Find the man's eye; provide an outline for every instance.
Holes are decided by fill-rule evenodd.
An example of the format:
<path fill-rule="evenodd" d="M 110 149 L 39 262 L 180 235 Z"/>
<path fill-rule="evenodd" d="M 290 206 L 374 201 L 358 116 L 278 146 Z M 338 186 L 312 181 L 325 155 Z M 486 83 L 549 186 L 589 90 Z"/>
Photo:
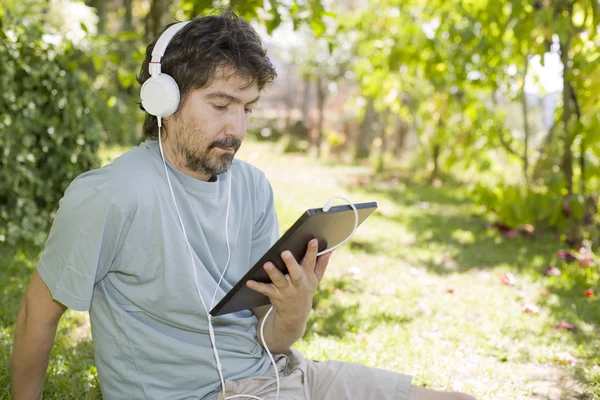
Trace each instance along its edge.
<path fill-rule="evenodd" d="M 245 111 L 246 114 L 252 114 L 253 110 L 252 108 L 246 108 Z"/>
<path fill-rule="evenodd" d="M 223 106 L 217 105 L 213 105 L 213 107 L 217 110 L 222 111 L 226 110 L 228 106 L 227 105 Z"/>

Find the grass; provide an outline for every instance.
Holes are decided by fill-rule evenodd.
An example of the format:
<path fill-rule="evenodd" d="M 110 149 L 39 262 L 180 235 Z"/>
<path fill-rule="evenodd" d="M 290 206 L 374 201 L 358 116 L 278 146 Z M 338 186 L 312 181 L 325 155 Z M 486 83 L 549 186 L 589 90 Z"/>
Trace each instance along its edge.
<path fill-rule="evenodd" d="M 344 195 L 357 202 L 376 200 L 380 209 L 359 228 L 351 242 L 337 250 L 314 302 L 315 306 L 305 337 L 294 346 L 310 358 L 351 361 L 414 375 L 413 384 L 437 389 L 466 391 L 482 399 L 600 399 L 600 339 L 598 335 L 600 320 L 600 303 L 597 298 L 583 296 L 584 289 L 593 288 L 599 293 L 597 270 L 559 263 L 555 255 L 561 247 L 557 235 L 540 233 L 508 239 L 489 227 L 481 209 L 472 204 L 464 187 L 450 183 L 437 187 L 413 183 L 405 177 L 371 178 L 369 168 L 319 163 L 301 156 L 281 156 L 273 144 L 246 143 L 239 157 L 261 167 L 273 185 L 282 232 L 293 223 L 303 210 L 323 205 L 331 195 Z M 100 398 L 86 314 L 69 311 L 61 322 L 45 388 L 44 398 Z M 0 308 L 0 399 L 7 398 L 8 373 L 7 362 L 16 311 L 25 286 L 37 259 L 38 250 L 0 248 L 0 289 L 4 300 Z M 559 277 L 545 277 L 541 272 L 550 264 L 558 265 L 564 273 Z M 509 271 L 517 278 L 514 286 L 502 285 L 499 276 Z M 563 320 L 577 327 L 575 332 L 554 329 L 555 324 Z M 564 364 L 559 355 L 566 352 L 577 358 L 580 364 Z M 525 313 L 522 306 L 529 303 L 539 306 L 539 313 Z M 112 149 L 104 154 L 106 162 L 119 154 L 119 149 Z M 548 290 L 550 294 L 542 297 L 541 290 Z"/>

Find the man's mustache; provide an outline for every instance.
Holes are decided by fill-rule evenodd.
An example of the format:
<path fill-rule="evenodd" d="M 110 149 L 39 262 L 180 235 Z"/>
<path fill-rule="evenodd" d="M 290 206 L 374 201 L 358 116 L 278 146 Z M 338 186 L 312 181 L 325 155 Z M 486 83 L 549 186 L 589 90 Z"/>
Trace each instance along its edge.
<path fill-rule="evenodd" d="M 241 144 L 241 140 L 237 138 L 230 136 L 229 136 L 224 139 L 215 141 L 210 144 L 209 149 L 215 148 L 216 147 L 228 149 L 232 149 L 236 151 L 240 148 Z"/>

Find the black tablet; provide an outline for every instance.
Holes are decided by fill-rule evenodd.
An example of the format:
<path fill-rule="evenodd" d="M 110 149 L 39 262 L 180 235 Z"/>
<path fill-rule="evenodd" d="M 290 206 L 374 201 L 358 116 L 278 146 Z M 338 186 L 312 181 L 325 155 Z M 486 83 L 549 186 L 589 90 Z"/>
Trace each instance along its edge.
<path fill-rule="evenodd" d="M 318 252 L 336 245 L 348 237 L 354 228 L 355 220 L 355 213 L 350 205 L 333 206 L 329 211 L 325 212 L 320 208 L 308 209 L 263 256 L 233 287 L 209 313 L 213 316 L 217 316 L 270 304 L 268 297 L 247 287 L 246 282 L 250 280 L 266 283 L 271 281 L 263 267 L 266 262 L 271 261 L 283 274 L 287 273 L 287 269 L 280 255 L 284 250 L 289 250 L 299 262 L 304 257 L 308 243 L 313 238 L 317 238 L 319 242 Z M 358 226 L 377 208 L 377 202 L 355 203 L 358 214 Z"/>

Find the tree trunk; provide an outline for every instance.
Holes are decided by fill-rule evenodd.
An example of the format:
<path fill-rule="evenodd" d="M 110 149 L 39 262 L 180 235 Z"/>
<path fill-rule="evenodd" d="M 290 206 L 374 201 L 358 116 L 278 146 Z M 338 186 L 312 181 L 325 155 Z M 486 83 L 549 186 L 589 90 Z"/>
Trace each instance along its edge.
<path fill-rule="evenodd" d="M 561 61 L 563 65 L 563 108 L 562 121 L 564 138 L 564 142 L 562 162 L 562 169 L 566 182 L 566 187 L 568 195 L 573 194 L 573 157 L 572 150 L 573 136 L 570 127 L 570 122 L 575 115 L 573 108 L 572 99 L 571 86 L 569 80 L 571 67 L 569 63 L 569 52 L 571 41 L 571 36 L 568 36 L 565 40 L 560 42 L 561 56 Z"/>
<path fill-rule="evenodd" d="M 294 79 L 288 79 L 285 84 L 285 92 L 283 96 L 283 100 L 286 107 L 285 132 L 289 132 L 290 128 L 293 126 L 292 119 L 292 114 L 295 107 L 295 99 L 296 88 L 294 84 Z"/>
<path fill-rule="evenodd" d="M 430 184 L 438 176 L 439 172 L 439 157 L 441 153 L 441 148 L 440 144 L 436 143 L 432 145 L 432 151 L 433 169 L 430 177 L 429 180 Z"/>
<path fill-rule="evenodd" d="M 395 131 L 396 129 L 396 140 L 395 157 L 399 159 L 403 151 L 405 146 L 406 140 L 407 135 L 409 131 L 409 125 L 403 120 L 399 117 L 397 117 L 396 122 Z"/>
<path fill-rule="evenodd" d="M 89 0 L 85 3 L 90 7 L 95 7 L 98 18 L 97 28 L 98 30 L 98 34 L 103 35 L 106 33 L 106 29 L 108 18 L 108 9 L 111 2 L 106 0 Z"/>
<path fill-rule="evenodd" d="M 385 167 L 385 157 L 387 150 L 388 145 L 388 141 L 386 129 L 389 118 L 389 110 L 386 109 L 379 117 L 379 127 L 378 131 L 379 133 L 379 137 L 381 141 L 381 145 L 378 157 L 376 168 L 376 172 L 380 173 L 384 171 Z"/>
<path fill-rule="evenodd" d="M 439 157 L 441 153 L 441 146 L 439 142 L 440 132 L 441 131 L 445 130 L 445 123 L 442 116 L 440 114 L 437 125 L 438 132 L 437 132 L 432 144 L 432 153 L 433 169 L 428 182 L 433 183 L 434 179 L 438 177 L 439 171 Z"/>
<path fill-rule="evenodd" d="M 528 107 L 525 89 L 526 75 L 527 77 L 528 69 L 529 53 L 527 52 L 525 56 L 524 70 L 523 77 L 523 82 L 521 90 L 522 111 L 523 115 L 524 141 L 524 150 L 522 158 L 523 164 L 523 175 L 525 182 L 528 182 L 529 160 L 529 142 L 530 132 L 528 122 Z"/>
<path fill-rule="evenodd" d="M 325 83 L 319 74 L 317 77 L 316 84 L 317 97 L 318 117 L 317 126 L 314 133 L 313 144 L 313 150 L 316 158 L 320 158 L 321 153 L 322 133 L 324 118 L 324 106 L 326 95 L 326 88 L 324 87 Z"/>
<path fill-rule="evenodd" d="M 375 120 L 376 115 L 374 107 L 374 99 L 370 97 L 367 104 L 363 121 L 361 125 L 355 153 L 355 160 L 359 160 L 364 159 L 369 157 L 371 144 L 373 136 L 373 124 Z"/>
<path fill-rule="evenodd" d="M 311 81 L 310 76 L 306 75 L 303 78 L 304 88 L 302 102 L 302 114 L 304 122 L 309 129 L 311 128 L 310 119 L 310 95 Z"/>
<path fill-rule="evenodd" d="M 125 32 L 133 32 L 134 30 L 133 24 L 132 3 L 133 0 L 124 0 L 125 15 L 124 17 L 122 30 Z"/>
<path fill-rule="evenodd" d="M 580 153 L 579 157 L 580 175 L 580 192 L 584 197 L 586 193 L 586 162 L 585 155 L 587 147 L 586 144 L 586 138 L 583 134 L 580 143 Z M 577 126 L 580 128 L 580 126 L 582 115 L 577 98 L 577 94 L 575 90 L 573 85 L 570 83 L 569 85 L 572 98 L 573 105 L 576 117 L 578 122 Z"/>
<path fill-rule="evenodd" d="M 170 11 L 171 0 L 152 0 L 150 11 L 146 17 L 146 37 L 147 41 L 151 41 L 158 37 L 158 36 L 164 29 L 167 25 L 173 21 Z"/>

